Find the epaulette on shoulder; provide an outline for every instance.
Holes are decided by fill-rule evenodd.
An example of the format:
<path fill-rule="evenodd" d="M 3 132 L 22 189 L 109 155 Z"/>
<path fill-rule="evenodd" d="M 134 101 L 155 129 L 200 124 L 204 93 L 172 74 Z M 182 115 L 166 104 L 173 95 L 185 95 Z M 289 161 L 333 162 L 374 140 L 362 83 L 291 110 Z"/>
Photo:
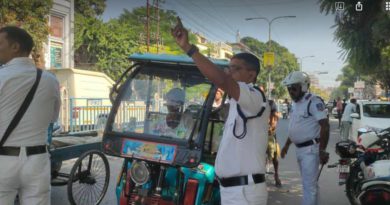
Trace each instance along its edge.
<path fill-rule="evenodd" d="M 312 94 L 310 93 L 304 98 L 307 100 L 309 100 L 312 96 Z"/>

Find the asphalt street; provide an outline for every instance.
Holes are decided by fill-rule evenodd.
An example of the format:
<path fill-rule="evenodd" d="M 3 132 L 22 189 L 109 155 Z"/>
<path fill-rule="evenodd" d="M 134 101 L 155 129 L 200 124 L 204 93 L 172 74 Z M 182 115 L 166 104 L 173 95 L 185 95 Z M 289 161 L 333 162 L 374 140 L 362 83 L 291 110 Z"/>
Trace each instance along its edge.
<path fill-rule="evenodd" d="M 296 159 L 294 146 L 292 145 L 285 159 L 280 159 L 280 176 L 283 186 L 278 189 L 274 184 L 272 173 L 267 175 L 267 181 L 269 193 L 268 204 L 269 205 L 291 204 L 296 205 L 300 204 L 302 193 L 301 181 Z M 338 176 L 337 169 L 330 169 L 324 167 L 319 181 L 320 187 L 320 205 L 345 205 L 349 203 L 345 194 L 344 186 L 338 186 Z M 111 172 L 109 188 L 101 204 L 104 205 L 116 205 L 115 185 L 122 162 L 120 158 L 109 157 L 110 171 Z M 330 118 L 331 132 L 328 149 L 330 153 L 330 163 L 338 161 L 338 157 L 335 153 L 335 144 L 339 138 L 339 131 L 336 119 Z M 52 204 L 59 205 L 68 205 L 67 192 L 66 187 L 52 187 Z M 287 137 L 287 128 L 288 120 L 281 119 L 277 128 L 277 137 L 282 147 Z M 75 160 L 69 160 L 64 163 L 62 171 L 66 172 L 69 171 Z"/>

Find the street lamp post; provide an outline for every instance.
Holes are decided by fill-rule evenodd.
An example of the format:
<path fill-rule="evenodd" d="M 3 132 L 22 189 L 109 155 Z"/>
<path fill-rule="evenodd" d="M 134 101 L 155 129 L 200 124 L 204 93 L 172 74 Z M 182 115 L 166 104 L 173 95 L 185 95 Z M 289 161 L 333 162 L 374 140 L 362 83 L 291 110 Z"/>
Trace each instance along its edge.
<path fill-rule="evenodd" d="M 294 18 L 297 16 L 280 16 L 273 18 L 271 20 L 267 19 L 269 18 L 263 17 L 246 18 L 244 19 L 248 21 L 250 20 L 261 19 L 267 21 L 269 30 L 268 33 L 268 51 L 271 51 L 271 28 L 272 22 L 273 22 L 278 19 L 287 18 Z M 268 76 L 268 87 L 267 85 L 268 99 L 272 98 L 271 97 L 271 67 L 269 67 Z"/>
<path fill-rule="evenodd" d="M 306 58 L 312 58 L 316 56 L 312 55 L 309 55 L 311 56 L 307 56 L 301 57 L 300 58 L 298 57 L 299 61 L 300 59 L 300 71 L 302 71 L 302 67 L 303 59 Z"/>

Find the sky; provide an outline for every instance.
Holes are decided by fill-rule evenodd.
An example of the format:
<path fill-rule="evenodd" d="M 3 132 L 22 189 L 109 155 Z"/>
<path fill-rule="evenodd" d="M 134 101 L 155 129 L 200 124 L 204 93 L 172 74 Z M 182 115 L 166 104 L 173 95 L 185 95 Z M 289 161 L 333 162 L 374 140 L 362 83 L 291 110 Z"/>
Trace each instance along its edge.
<path fill-rule="evenodd" d="M 279 16 L 297 16 L 294 18 L 284 18 L 275 20 L 271 25 L 271 39 L 285 47 L 297 57 L 302 59 L 302 70 L 309 73 L 315 73 L 319 79 L 321 88 L 336 86 L 340 83 L 336 81 L 337 75 L 341 74 L 341 69 L 345 64 L 344 59 L 340 58 L 342 50 L 334 39 L 334 14 L 327 15 L 320 13 L 318 2 L 317 0 L 163 0 L 166 2 L 160 5 L 162 9 L 174 10 L 180 16 L 185 27 L 189 28 L 193 31 L 201 33 L 206 36 L 209 40 L 225 42 L 236 42 L 237 29 L 242 37 L 249 36 L 264 42 L 268 42 L 268 23 L 264 20 L 256 20 L 246 21 L 245 18 L 256 17 L 264 17 L 270 20 Z M 131 10 L 134 8 L 146 5 L 146 0 L 106 0 L 107 7 L 103 15 L 103 20 L 107 21 L 111 18 L 115 18 L 119 16 L 125 8 Z M 328 74 L 319 74 L 317 73 L 328 71 Z M 149 1 L 153 4 L 153 0 Z"/>

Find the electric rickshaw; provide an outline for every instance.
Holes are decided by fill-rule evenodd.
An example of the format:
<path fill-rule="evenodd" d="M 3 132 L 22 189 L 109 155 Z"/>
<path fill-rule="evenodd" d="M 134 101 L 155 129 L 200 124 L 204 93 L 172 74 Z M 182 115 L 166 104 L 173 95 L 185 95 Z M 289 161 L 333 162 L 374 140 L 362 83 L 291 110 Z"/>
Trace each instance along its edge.
<path fill-rule="evenodd" d="M 219 188 L 214 171 L 214 164 L 216 153 L 223 129 L 222 108 L 213 108 L 214 97 L 217 89 L 212 83 L 201 74 L 190 57 L 182 56 L 147 54 L 134 54 L 128 57 L 134 64 L 124 72 L 113 87 L 110 95 L 113 105 L 109 115 L 103 137 L 103 151 L 109 155 L 124 158 L 124 162 L 118 177 L 116 187 L 117 203 L 121 205 L 136 204 L 159 205 L 191 205 L 220 204 Z M 222 69 L 228 68 L 228 61 L 217 60 L 211 60 Z M 173 108 L 171 102 L 176 103 Z"/>

